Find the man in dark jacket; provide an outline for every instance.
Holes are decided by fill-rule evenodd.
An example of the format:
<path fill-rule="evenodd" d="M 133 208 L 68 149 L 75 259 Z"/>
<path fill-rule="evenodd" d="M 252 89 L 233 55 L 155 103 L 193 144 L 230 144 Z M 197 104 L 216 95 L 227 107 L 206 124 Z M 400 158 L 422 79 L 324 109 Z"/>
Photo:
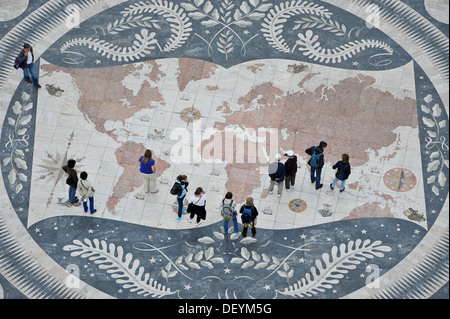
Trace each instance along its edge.
<path fill-rule="evenodd" d="M 285 181 L 285 186 L 288 192 L 289 192 L 291 188 L 294 189 L 296 173 L 297 171 L 297 157 L 292 150 L 290 150 L 286 152 L 285 156 L 289 157 L 288 158 L 284 165 L 285 165 L 286 172 Z"/>
<path fill-rule="evenodd" d="M 78 178 L 76 170 L 74 169 L 76 162 L 75 160 L 71 159 L 67 161 L 67 165 L 63 166 L 62 168 L 68 175 L 68 176 L 65 183 L 69 185 L 69 199 L 71 204 L 76 206 L 80 205 L 79 201 L 76 197 L 76 191 L 78 182 Z"/>
<path fill-rule="evenodd" d="M 324 185 L 320 183 L 321 173 L 322 169 L 324 165 L 324 150 L 327 146 L 327 142 L 321 141 L 319 146 L 314 146 L 309 148 L 304 151 L 312 157 L 308 160 L 308 165 L 310 165 L 311 169 L 310 173 L 311 183 L 316 183 L 315 188 L 319 189 Z"/>
<path fill-rule="evenodd" d="M 37 75 L 34 68 L 34 55 L 32 47 L 27 43 L 25 43 L 23 48 L 20 52 L 18 57 L 19 59 L 20 64 L 24 66 L 23 69 L 24 77 L 25 81 L 30 82 L 28 83 L 33 83 L 36 88 L 40 88 L 41 87 L 39 83 Z M 32 80 L 30 79 L 29 74 L 30 72 Z"/>
<path fill-rule="evenodd" d="M 283 180 L 284 182 L 286 172 L 284 164 L 280 162 L 281 158 L 282 158 L 280 154 L 276 154 L 275 158 L 278 162 L 274 162 L 269 165 L 269 175 L 271 179 L 269 189 L 269 193 L 272 194 L 273 190 L 275 184 L 277 184 L 277 193 L 278 197 L 281 197 L 283 188 Z"/>

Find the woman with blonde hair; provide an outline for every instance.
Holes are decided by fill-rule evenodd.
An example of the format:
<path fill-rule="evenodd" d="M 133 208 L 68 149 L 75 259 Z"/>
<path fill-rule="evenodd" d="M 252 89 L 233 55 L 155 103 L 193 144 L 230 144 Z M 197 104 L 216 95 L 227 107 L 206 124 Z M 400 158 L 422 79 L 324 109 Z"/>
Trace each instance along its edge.
<path fill-rule="evenodd" d="M 241 206 L 240 210 L 241 218 L 243 226 L 242 237 L 246 237 L 248 226 L 251 226 L 252 236 L 256 236 L 256 219 L 258 215 L 258 212 L 255 206 L 254 207 L 254 202 L 252 197 L 247 197 L 246 202 L 245 204 Z"/>
<path fill-rule="evenodd" d="M 332 166 L 333 169 L 337 169 L 334 181 L 330 184 L 330 188 L 333 190 L 338 180 L 341 181 L 340 186 L 340 192 L 343 192 L 345 189 L 345 183 L 351 173 L 351 169 L 349 161 L 349 155 L 347 154 L 342 154 L 342 159 Z"/>
<path fill-rule="evenodd" d="M 156 193 L 159 191 L 156 187 L 157 179 L 156 172 L 155 161 L 152 157 L 152 150 L 147 149 L 144 154 L 144 155 L 139 158 L 140 166 L 140 173 L 143 179 L 143 183 L 144 193 Z"/>

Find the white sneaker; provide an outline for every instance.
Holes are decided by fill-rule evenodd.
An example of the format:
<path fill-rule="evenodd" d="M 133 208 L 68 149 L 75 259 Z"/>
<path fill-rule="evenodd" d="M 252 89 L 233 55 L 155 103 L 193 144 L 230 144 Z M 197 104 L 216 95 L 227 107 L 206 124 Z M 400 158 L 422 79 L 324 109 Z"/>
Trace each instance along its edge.
<path fill-rule="evenodd" d="M 277 194 L 278 197 L 281 197 L 281 194 Z"/>
<path fill-rule="evenodd" d="M 198 223 L 195 223 L 195 225 L 196 227 L 200 225 L 202 223 L 201 219 Z"/>
<path fill-rule="evenodd" d="M 287 189 L 287 192 L 290 192 L 291 189 Z"/>
<path fill-rule="evenodd" d="M 273 194 L 273 191 L 269 191 L 269 194 Z"/>
<path fill-rule="evenodd" d="M 192 223 L 192 219 L 190 217 L 186 216 L 186 219 L 191 223 Z"/>

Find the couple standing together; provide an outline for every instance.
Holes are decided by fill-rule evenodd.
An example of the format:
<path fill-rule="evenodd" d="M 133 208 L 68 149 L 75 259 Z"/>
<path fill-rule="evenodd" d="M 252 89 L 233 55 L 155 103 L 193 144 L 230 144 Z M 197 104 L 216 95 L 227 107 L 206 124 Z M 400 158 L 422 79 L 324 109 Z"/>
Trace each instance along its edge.
<path fill-rule="evenodd" d="M 324 165 L 324 151 L 327 146 L 327 142 L 321 141 L 318 146 L 314 146 L 309 148 L 304 152 L 311 156 L 308 162 L 311 168 L 310 175 L 311 183 L 315 183 L 315 190 L 319 189 L 323 187 L 323 185 L 320 181 L 321 177 L 322 169 Z M 335 174 L 335 178 L 331 184 L 330 183 L 330 188 L 333 190 L 338 181 L 340 181 L 340 192 L 345 191 L 345 183 L 351 173 L 351 167 L 349 161 L 349 154 L 342 154 L 341 160 L 331 167 L 337 170 Z"/>
<path fill-rule="evenodd" d="M 195 224 L 197 226 L 201 225 L 202 220 L 206 220 L 206 193 L 202 187 L 197 187 L 193 195 L 189 198 L 187 212 L 183 209 L 185 196 L 188 190 L 187 188 L 189 184 L 188 179 L 186 175 L 178 175 L 175 182 L 170 192 L 171 194 L 176 196 L 178 205 L 177 218 L 177 222 L 179 222 L 181 218 L 182 214 L 190 213 L 190 216 L 186 219 L 191 223 L 196 215 L 197 216 Z"/>

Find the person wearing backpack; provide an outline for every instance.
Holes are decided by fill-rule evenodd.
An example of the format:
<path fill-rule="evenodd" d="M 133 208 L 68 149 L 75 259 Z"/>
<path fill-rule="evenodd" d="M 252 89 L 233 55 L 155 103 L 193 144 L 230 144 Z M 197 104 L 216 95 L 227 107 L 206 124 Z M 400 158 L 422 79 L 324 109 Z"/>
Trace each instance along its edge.
<path fill-rule="evenodd" d="M 341 181 L 340 186 L 340 192 L 343 192 L 345 189 L 345 183 L 351 173 L 351 169 L 349 161 L 349 155 L 347 154 L 342 154 L 342 159 L 332 166 L 333 169 L 337 169 L 334 181 L 330 184 L 330 188 L 333 190 L 335 186 L 339 179 Z"/>
<path fill-rule="evenodd" d="M 306 154 L 310 155 L 311 157 L 308 162 L 311 168 L 310 173 L 311 183 L 315 183 L 315 190 L 319 189 L 324 185 L 320 183 L 321 174 L 324 163 L 324 151 L 327 146 L 327 142 L 321 141 L 318 146 L 313 146 L 305 150 Z"/>
<path fill-rule="evenodd" d="M 222 215 L 224 222 L 224 228 L 225 238 L 227 238 L 228 234 L 228 229 L 229 221 L 232 220 L 233 222 L 234 232 L 237 233 L 238 231 L 237 215 L 236 204 L 232 199 L 232 195 L 233 196 L 231 192 L 227 192 L 224 199 L 222 201 L 221 215 Z"/>
<path fill-rule="evenodd" d="M 28 83 L 33 83 L 36 88 L 41 88 L 41 84 L 40 86 L 37 75 L 35 71 L 34 64 L 34 55 L 32 47 L 28 43 L 24 43 L 23 49 L 20 52 L 17 58 L 18 63 L 18 67 L 23 69 L 23 72 L 25 81 L 30 82 Z M 29 73 L 31 74 L 31 78 L 30 80 Z"/>
<path fill-rule="evenodd" d="M 240 210 L 241 218 L 243 226 L 242 236 L 246 238 L 248 227 L 249 226 L 251 227 L 252 235 L 253 236 L 257 235 L 256 234 L 256 219 L 258 215 L 258 212 L 255 206 L 254 207 L 254 202 L 252 197 L 248 197 L 245 204 L 241 206 Z"/>
<path fill-rule="evenodd" d="M 176 180 L 173 186 L 170 191 L 171 194 L 176 196 L 178 204 L 177 221 L 178 222 L 180 221 L 182 214 L 186 214 L 186 212 L 183 208 L 184 203 L 184 199 L 186 195 L 187 191 L 187 187 L 189 184 L 186 175 L 181 175 L 177 176 Z"/>
<path fill-rule="evenodd" d="M 273 190 L 275 184 L 277 184 L 277 196 L 281 198 L 283 187 L 283 183 L 285 178 L 286 172 L 285 166 L 284 164 L 280 162 L 282 157 L 281 154 L 276 154 L 275 158 L 276 162 L 271 163 L 269 166 L 269 176 L 270 178 L 269 193 L 272 194 Z"/>

